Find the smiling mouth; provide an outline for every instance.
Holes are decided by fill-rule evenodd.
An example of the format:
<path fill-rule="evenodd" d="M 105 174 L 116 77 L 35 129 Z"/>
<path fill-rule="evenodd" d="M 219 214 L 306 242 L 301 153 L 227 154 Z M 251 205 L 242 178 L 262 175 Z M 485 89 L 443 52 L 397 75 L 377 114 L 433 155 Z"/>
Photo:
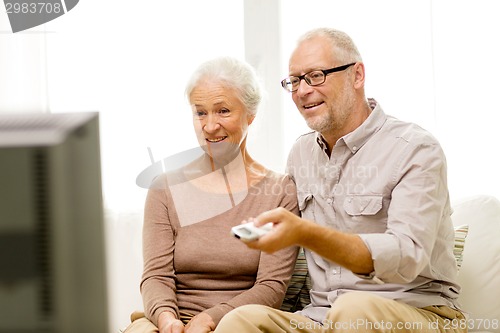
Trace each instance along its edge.
<path fill-rule="evenodd" d="M 307 110 L 310 109 L 311 109 L 320 105 L 324 103 L 322 102 L 318 102 L 320 103 L 315 103 L 304 105 L 303 104 L 303 108 Z"/>
<path fill-rule="evenodd" d="M 227 137 L 228 136 L 223 136 L 225 137 L 215 138 L 211 139 L 207 138 L 205 140 L 210 143 L 217 143 L 222 141 L 226 139 Z"/>

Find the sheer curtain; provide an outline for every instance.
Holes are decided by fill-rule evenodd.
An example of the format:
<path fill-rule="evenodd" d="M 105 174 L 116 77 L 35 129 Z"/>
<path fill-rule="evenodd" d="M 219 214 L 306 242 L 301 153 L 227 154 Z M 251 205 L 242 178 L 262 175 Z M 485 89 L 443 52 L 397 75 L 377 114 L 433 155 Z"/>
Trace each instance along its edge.
<path fill-rule="evenodd" d="M 7 13 L 3 12 L 0 15 L 0 113 L 39 112 L 48 112 L 46 58 L 46 35 L 43 27 L 35 29 L 29 33 L 24 33 L 12 34 L 8 18 Z"/>
<path fill-rule="evenodd" d="M 194 0 L 172 2 L 168 1 L 87 1 L 81 1 L 74 10 L 47 25 L 48 81 L 51 112 L 67 112 L 93 110 L 100 112 L 103 187 L 106 211 L 109 295 L 112 333 L 127 325 L 131 311 L 142 309 L 139 285 L 142 268 L 141 236 L 143 209 L 146 191 L 135 184 L 136 176 L 152 163 L 149 148 L 155 161 L 197 146 L 191 122 L 191 110 L 184 96 L 184 88 L 190 74 L 200 62 L 219 55 L 244 57 L 243 22 L 243 2 L 231 0 L 200 1 Z"/>

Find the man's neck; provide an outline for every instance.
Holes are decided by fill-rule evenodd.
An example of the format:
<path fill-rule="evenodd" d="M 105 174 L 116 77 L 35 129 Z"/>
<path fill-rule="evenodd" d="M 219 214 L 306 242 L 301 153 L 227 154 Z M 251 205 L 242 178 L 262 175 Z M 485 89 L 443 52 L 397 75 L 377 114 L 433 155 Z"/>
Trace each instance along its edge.
<path fill-rule="evenodd" d="M 349 120 L 343 128 L 335 130 L 333 130 L 330 132 L 321 133 L 325 140 L 327 145 L 328 151 L 328 155 L 330 156 L 332 152 L 337 141 L 344 136 L 352 132 L 363 124 L 363 123 L 369 116 L 372 110 L 368 102 L 369 101 L 364 100 L 364 102 L 354 108 L 349 118 Z"/>

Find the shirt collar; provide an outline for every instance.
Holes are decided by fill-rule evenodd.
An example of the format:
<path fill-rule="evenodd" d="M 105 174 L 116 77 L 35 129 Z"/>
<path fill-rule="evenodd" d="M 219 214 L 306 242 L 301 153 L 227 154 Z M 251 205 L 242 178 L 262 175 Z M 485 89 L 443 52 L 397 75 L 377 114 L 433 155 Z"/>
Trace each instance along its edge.
<path fill-rule="evenodd" d="M 327 143 L 326 142 L 324 138 L 321 134 L 322 133 L 316 132 L 316 141 L 317 143 L 324 152 L 327 153 L 328 149 Z"/>
<path fill-rule="evenodd" d="M 368 101 L 372 111 L 366 120 L 358 128 L 338 140 L 337 144 L 343 141 L 343 142 L 350 150 L 352 154 L 355 154 L 382 126 L 386 121 L 387 117 L 379 103 L 374 99 L 369 98 Z M 327 150 L 327 145 L 322 135 L 318 131 L 316 134 L 316 140 L 321 149 L 325 151 Z"/>

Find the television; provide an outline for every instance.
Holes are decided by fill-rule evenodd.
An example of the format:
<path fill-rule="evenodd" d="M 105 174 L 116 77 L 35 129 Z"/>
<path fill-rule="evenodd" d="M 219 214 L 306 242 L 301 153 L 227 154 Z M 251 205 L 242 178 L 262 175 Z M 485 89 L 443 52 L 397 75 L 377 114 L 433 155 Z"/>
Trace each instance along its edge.
<path fill-rule="evenodd" d="M 99 131 L 99 114 L 95 112 L 31 114 L 0 114 L 0 333 L 109 333 L 105 248 L 101 178 Z"/>

